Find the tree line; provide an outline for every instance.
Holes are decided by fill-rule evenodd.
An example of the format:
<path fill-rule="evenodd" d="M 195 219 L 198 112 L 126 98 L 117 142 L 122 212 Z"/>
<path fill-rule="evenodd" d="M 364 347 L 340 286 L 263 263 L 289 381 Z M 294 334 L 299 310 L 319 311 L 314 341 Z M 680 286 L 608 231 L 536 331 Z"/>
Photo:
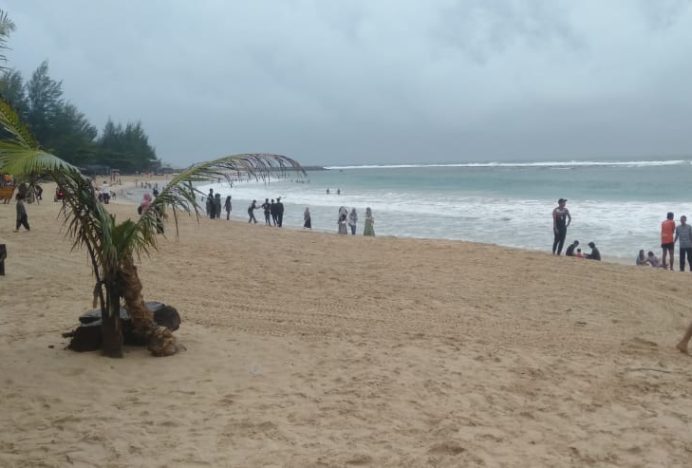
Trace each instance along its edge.
<path fill-rule="evenodd" d="M 84 168 L 107 168 L 118 169 L 126 173 L 142 171 L 155 171 L 161 167 L 161 161 L 157 158 L 155 150 L 149 143 L 148 138 L 140 122 L 129 122 L 124 125 L 108 120 L 100 134 L 96 128 L 78 108 L 63 96 L 62 83 L 50 77 L 48 64 L 45 60 L 35 70 L 27 82 L 20 72 L 3 66 L 0 78 L 0 95 L 12 106 L 19 117 L 29 128 L 43 149 L 76 166 Z M 5 40 L 15 27 L 4 12 L 0 11 L 0 51 L 5 48 Z M 5 56 L 0 54 L 0 63 L 5 61 Z"/>

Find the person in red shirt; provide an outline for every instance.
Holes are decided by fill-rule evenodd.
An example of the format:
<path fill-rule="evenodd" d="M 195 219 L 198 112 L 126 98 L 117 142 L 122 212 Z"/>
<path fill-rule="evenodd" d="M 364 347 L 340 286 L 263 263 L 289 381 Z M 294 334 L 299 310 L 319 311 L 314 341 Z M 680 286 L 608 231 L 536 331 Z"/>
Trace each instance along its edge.
<path fill-rule="evenodd" d="M 675 239 L 674 237 L 676 225 L 675 224 L 673 212 L 667 212 L 667 219 L 661 223 L 661 236 L 662 258 L 663 268 L 669 268 L 672 272 L 674 261 L 674 243 Z M 667 264 L 667 254 L 670 254 L 670 262 Z"/>

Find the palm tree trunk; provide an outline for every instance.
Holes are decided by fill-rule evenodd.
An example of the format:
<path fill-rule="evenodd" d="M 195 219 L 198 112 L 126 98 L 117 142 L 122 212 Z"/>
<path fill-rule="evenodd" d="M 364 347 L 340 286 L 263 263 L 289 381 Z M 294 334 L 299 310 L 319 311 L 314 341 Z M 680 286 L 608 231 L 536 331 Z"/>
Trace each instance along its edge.
<path fill-rule="evenodd" d="M 177 353 L 178 347 L 175 338 L 168 328 L 159 326 L 155 323 L 152 312 L 146 307 L 141 293 L 142 285 L 132 258 L 130 255 L 123 260 L 119 274 L 123 297 L 133 325 L 133 331 L 147 342 L 148 349 L 155 356 L 167 356 Z"/>
<path fill-rule="evenodd" d="M 122 347 L 123 345 L 122 324 L 120 318 L 120 296 L 119 289 L 115 281 L 107 281 L 106 286 L 107 292 L 106 307 L 102 309 L 102 354 L 109 357 L 118 358 L 123 358 L 123 353 Z"/>

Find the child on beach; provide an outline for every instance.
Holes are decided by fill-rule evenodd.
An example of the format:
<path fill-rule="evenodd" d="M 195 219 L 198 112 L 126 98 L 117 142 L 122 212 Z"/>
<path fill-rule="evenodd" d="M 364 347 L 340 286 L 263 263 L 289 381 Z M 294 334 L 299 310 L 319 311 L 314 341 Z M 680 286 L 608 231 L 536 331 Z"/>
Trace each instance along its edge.
<path fill-rule="evenodd" d="M 661 262 L 661 260 L 657 257 L 655 255 L 652 251 L 648 251 L 647 258 L 646 262 L 651 266 L 655 268 L 664 267 L 665 267 Z"/>

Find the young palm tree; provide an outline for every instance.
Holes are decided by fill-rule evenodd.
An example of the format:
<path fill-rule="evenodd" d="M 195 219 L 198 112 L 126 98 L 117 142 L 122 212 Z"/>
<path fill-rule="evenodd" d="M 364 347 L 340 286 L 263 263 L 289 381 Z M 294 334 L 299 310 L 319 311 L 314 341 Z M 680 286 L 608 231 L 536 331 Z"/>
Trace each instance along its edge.
<path fill-rule="evenodd" d="M 304 175 L 302 167 L 294 160 L 284 156 L 271 154 L 245 154 L 229 156 L 194 165 L 173 178 L 163 189 L 147 210 L 136 220 L 129 219 L 119 223 L 98 199 L 91 181 L 80 173 L 78 169 L 52 154 L 43 151 L 8 103 L 0 98 L 0 125 L 7 135 L 0 142 L 0 171 L 33 180 L 41 176 L 48 177 L 55 181 L 65 194 L 62 212 L 68 233 L 74 240 L 73 249 L 82 246 L 87 250 L 96 280 L 95 293 L 98 297 L 102 314 L 103 330 L 103 354 L 113 357 L 122 357 L 122 333 L 119 315 L 121 297 L 132 319 L 135 334 L 145 340 L 151 353 L 156 356 L 168 356 L 178 351 L 175 339 L 169 330 L 156 324 L 151 313 L 144 303 L 141 292 L 142 288 L 134 261 L 135 256 L 147 255 L 157 247 L 157 230 L 167 217 L 166 212 L 171 211 L 177 231 L 178 213 L 199 214 L 196 195 L 201 193 L 195 187 L 195 183 L 225 177 L 228 181 L 230 174 L 263 180 L 270 176 L 284 176 L 290 169 Z"/>
<path fill-rule="evenodd" d="M 15 25 L 4 10 L 0 9 L 0 50 L 4 50 L 7 49 L 6 43 L 9 36 L 15 29 Z M 0 62 L 4 63 L 6 62 L 6 58 L 4 54 L 0 54 Z M 4 65 L 0 65 L 0 72 L 6 69 Z"/>

